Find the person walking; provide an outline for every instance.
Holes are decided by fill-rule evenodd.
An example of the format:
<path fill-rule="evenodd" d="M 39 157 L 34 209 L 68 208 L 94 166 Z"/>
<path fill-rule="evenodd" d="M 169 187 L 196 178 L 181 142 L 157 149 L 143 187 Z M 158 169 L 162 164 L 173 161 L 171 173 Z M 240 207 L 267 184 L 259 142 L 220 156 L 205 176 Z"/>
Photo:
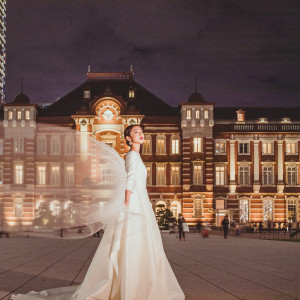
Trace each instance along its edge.
<path fill-rule="evenodd" d="M 183 228 L 183 224 L 185 221 L 185 220 L 182 214 L 179 214 L 178 223 L 179 241 L 180 240 L 181 242 L 182 237 L 185 242 L 185 233 Z"/>
<path fill-rule="evenodd" d="M 222 227 L 224 234 L 224 238 L 227 239 L 228 233 L 228 229 L 229 223 L 228 216 L 225 216 L 221 224 L 222 226 Z"/>

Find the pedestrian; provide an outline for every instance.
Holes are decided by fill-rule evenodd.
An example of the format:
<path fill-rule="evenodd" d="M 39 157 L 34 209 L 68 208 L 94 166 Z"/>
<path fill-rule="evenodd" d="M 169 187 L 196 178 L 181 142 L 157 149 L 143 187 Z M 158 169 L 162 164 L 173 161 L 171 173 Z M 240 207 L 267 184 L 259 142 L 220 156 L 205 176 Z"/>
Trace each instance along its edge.
<path fill-rule="evenodd" d="M 179 241 L 180 240 L 181 242 L 182 237 L 185 242 L 185 232 L 183 228 L 183 223 L 185 223 L 185 220 L 182 214 L 179 214 L 178 223 Z"/>
<path fill-rule="evenodd" d="M 201 232 L 202 225 L 200 221 L 199 220 L 196 226 L 197 229 L 200 234 Z"/>
<path fill-rule="evenodd" d="M 223 229 L 224 234 L 224 238 L 227 239 L 228 232 L 228 228 L 229 224 L 228 216 L 225 216 L 221 224 Z"/>
<path fill-rule="evenodd" d="M 292 222 L 289 222 L 288 225 L 288 231 L 290 232 L 292 228 Z"/>
<path fill-rule="evenodd" d="M 261 221 L 259 224 L 259 233 L 261 233 L 263 228 L 263 225 Z"/>

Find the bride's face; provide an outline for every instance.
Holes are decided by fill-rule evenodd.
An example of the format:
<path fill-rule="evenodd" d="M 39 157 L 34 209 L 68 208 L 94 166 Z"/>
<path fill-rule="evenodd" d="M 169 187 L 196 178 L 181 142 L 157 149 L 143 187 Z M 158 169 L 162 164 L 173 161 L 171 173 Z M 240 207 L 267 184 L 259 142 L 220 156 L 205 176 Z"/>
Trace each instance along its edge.
<path fill-rule="evenodd" d="M 134 126 L 131 131 L 130 134 L 131 142 L 137 144 L 143 144 L 144 140 L 144 134 L 142 128 L 138 126 Z"/>

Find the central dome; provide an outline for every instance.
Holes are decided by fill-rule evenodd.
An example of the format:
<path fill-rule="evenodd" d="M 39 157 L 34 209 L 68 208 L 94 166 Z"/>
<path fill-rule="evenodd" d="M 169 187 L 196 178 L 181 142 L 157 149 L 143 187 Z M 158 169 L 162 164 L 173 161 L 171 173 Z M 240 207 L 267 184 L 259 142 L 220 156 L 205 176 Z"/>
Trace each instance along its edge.
<path fill-rule="evenodd" d="M 188 102 L 206 102 L 201 94 L 197 92 L 193 92 L 195 93 L 191 94 L 189 98 L 188 97 Z"/>
<path fill-rule="evenodd" d="M 29 97 L 26 95 L 22 93 L 18 95 L 17 95 L 14 100 L 13 103 L 18 104 L 29 104 L 30 102 Z"/>

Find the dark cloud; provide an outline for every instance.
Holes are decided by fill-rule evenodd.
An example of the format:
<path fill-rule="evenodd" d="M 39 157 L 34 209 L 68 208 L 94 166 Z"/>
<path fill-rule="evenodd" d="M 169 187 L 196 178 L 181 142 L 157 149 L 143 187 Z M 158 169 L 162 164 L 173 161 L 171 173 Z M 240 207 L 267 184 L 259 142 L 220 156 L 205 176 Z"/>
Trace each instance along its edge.
<path fill-rule="evenodd" d="M 198 74 L 199 90 L 207 101 L 214 102 L 218 105 L 280 105 L 285 104 L 296 105 L 299 98 L 300 40 L 300 2 L 285 0 L 264 0 L 250 1 L 226 0 L 218 1 L 192 0 L 158 1 L 84 0 L 9 0 L 7 4 L 7 83 L 5 89 L 8 103 L 19 92 L 20 77 L 24 77 L 24 89 L 33 102 L 50 102 L 62 96 L 85 80 L 89 58 L 92 64 L 92 71 L 99 72 L 128 71 L 131 63 L 134 67 L 136 80 L 157 95 L 174 106 L 187 99 L 194 89 L 194 76 Z"/>

